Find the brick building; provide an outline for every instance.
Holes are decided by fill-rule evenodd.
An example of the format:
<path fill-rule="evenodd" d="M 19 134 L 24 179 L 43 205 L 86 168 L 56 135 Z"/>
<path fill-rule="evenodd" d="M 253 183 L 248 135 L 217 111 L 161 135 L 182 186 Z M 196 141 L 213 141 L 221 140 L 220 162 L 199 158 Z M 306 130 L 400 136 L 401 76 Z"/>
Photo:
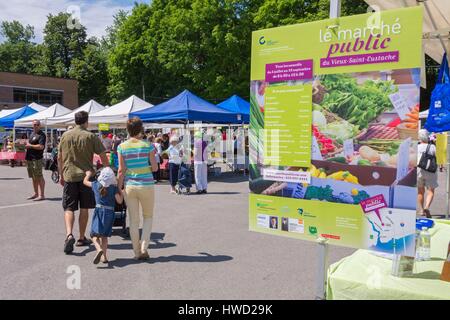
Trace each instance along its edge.
<path fill-rule="evenodd" d="M 34 102 L 44 106 L 49 106 L 55 103 L 59 103 L 70 109 L 74 109 L 79 106 L 78 97 L 78 81 L 75 80 L 43 76 L 38 76 L 18 73 L 0 72 L 0 110 L 7 109 L 20 108 L 27 104 Z"/>

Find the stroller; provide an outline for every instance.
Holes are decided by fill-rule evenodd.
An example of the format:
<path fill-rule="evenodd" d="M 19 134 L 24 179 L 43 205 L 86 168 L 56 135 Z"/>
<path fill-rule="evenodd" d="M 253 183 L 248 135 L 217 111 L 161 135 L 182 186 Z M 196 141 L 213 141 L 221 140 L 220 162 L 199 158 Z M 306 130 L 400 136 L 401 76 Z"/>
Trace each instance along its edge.
<path fill-rule="evenodd" d="M 191 182 L 192 180 L 192 176 L 190 170 L 190 169 L 186 164 L 182 163 L 181 164 L 178 173 L 178 181 L 176 186 L 176 190 L 177 194 L 190 194 L 190 189 L 192 186 Z"/>
<path fill-rule="evenodd" d="M 129 231 L 126 224 L 127 218 L 127 207 L 124 199 L 121 205 L 116 200 L 115 203 L 114 208 L 115 218 L 113 223 L 113 227 L 121 227 L 122 232 L 126 238 L 129 236 Z M 93 179 L 97 180 L 100 173 L 100 169 L 99 171 L 98 169 Z M 118 172 L 114 170 L 112 170 L 116 173 Z"/>
<path fill-rule="evenodd" d="M 52 149 L 52 150 L 50 159 L 45 160 L 45 169 L 48 170 L 52 171 L 51 178 L 54 183 L 58 183 L 60 179 L 60 177 L 58 169 L 58 162 L 57 160 L 58 156 L 58 152 L 56 147 Z"/>
<path fill-rule="evenodd" d="M 121 227 L 122 231 L 122 233 L 126 236 L 128 236 L 128 230 L 126 225 L 127 207 L 124 200 L 122 204 L 117 203 L 117 200 L 114 207 L 115 217 L 113 224 L 113 227 Z"/>

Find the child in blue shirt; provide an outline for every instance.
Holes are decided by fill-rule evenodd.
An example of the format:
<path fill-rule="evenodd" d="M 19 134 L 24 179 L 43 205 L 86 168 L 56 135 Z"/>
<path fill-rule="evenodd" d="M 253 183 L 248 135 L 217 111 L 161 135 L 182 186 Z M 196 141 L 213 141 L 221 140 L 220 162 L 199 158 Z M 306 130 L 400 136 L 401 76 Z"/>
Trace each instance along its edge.
<path fill-rule="evenodd" d="M 97 251 L 93 263 L 97 264 L 101 261 L 104 263 L 108 263 L 107 255 L 108 237 L 112 235 L 112 230 L 115 217 L 115 210 L 114 212 L 115 200 L 119 203 L 123 203 L 123 195 L 117 186 L 117 181 L 114 173 L 112 169 L 108 167 L 104 167 L 101 171 L 97 181 L 91 182 L 92 173 L 91 171 L 87 171 L 83 182 L 86 187 L 91 187 L 95 196 L 96 206 L 92 220 L 91 231 L 91 236 Z"/>

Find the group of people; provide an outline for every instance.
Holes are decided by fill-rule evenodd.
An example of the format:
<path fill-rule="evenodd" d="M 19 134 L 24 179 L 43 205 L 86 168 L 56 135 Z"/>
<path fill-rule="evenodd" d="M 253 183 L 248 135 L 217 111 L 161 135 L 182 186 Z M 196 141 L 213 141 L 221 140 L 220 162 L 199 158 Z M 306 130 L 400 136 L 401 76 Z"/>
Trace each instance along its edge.
<path fill-rule="evenodd" d="M 115 216 L 115 205 L 125 201 L 128 209 L 130 234 L 135 260 L 145 260 L 149 258 L 148 250 L 154 210 L 154 184 L 159 178 L 158 173 L 161 161 L 166 153 L 169 161 L 171 192 L 174 192 L 178 174 L 177 172 L 183 160 L 183 150 L 178 136 L 164 134 L 146 137 L 142 121 L 138 118 L 129 119 L 127 123 L 128 140 L 122 141 L 122 137 L 105 135 L 101 137 L 88 130 L 89 117 L 87 112 L 81 111 L 75 114 L 75 126 L 60 136 L 57 153 L 60 182 L 63 188 L 62 207 L 63 205 L 66 234 L 63 251 L 67 254 L 73 253 L 75 246 L 80 247 L 94 244 L 96 251 L 93 263 L 108 263 L 108 239 L 111 235 Z M 28 199 L 38 201 L 45 200 L 45 181 L 43 177 L 43 156 L 46 143 L 46 136 L 41 129 L 40 121 L 36 120 L 33 124 L 33 132 L 25 146 L 28 173 L 33 182 L 34 192 Z M 206 193 L 207 184 L 206 177 L 206 142 L 198 138 L 194 146 L 194 165 L 198 182 L 197 187 L 199 193 Z M 98 154 L 104 167 L 97 173 L 94 168 L 93 155 Z M 90 231 L 91 240 L 86 237 L 89 209 L 94 209 Z M 76 240 L 73 232 L 75 216 L 78 210 L 79 236 Z M 107 152 L 117 157 L 117 168 L 108 161 Z M 142 235 L 138 236 L 141 211 L 143 220 Z M 201 138 L 201 133 L 195 136 Z"/>

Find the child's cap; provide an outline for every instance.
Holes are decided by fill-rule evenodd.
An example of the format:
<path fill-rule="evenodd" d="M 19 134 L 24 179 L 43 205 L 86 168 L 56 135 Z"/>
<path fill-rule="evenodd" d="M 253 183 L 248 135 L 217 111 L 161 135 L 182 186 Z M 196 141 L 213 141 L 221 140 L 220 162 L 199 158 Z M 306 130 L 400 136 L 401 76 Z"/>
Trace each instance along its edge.
<path fill-rule="evenodd" d="M 114 185 L 117 184 L 116 178 L 114 173 L 112 169 L 110 167 L 106 167 L 102 169 L 99 176 L 97 180 L 102 186 L 106 188 L 110 186 L 110 185 Z"/>

